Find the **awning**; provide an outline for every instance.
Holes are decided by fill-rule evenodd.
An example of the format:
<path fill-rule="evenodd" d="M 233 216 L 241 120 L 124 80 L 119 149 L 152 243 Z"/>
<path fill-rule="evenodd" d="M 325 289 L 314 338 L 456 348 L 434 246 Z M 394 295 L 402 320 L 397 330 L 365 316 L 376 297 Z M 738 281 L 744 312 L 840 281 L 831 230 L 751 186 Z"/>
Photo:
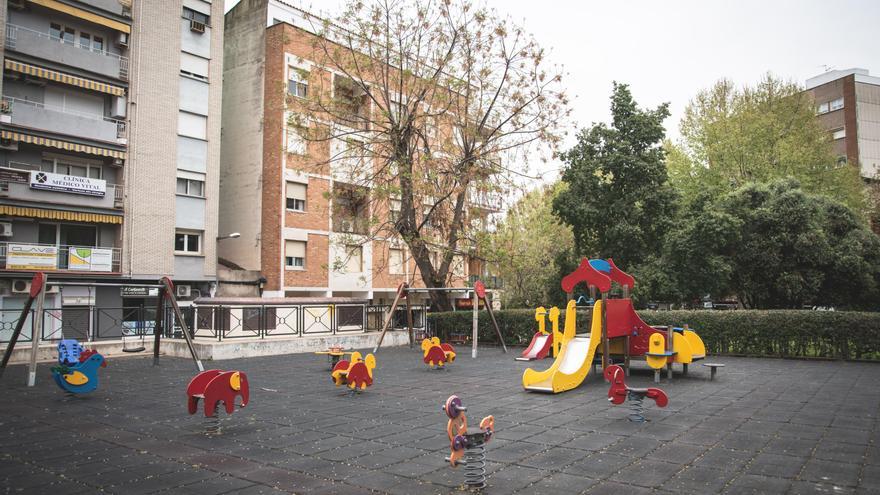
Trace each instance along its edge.
<path fill-rule="evenodd" d="M 123 224 L 123 216 L 70 211 L 54 210 L 3 205 L 0 205 L 0 215 L 16 216 L 21 217 L 72 221 L 81 222 L 103 223 L 112 224 Z"/>
<path fill-rule="evenodd" d="M 126 159 L 126 152 L 93 146 L 86 145 L 53 139 L 35 136 L 7 130 L 1 130 L 0 135 L 3 139 L 8 139 L 21 142 L 62 149 L 70 151 L 79 152 L 122 159 Z"/>
<path fill-rule="evenodd" d="M 5 69 L 37 77 L 96 91 L 107 93 L 114 95 L 121 96 L 125 95 L 125 89 L 121 87 L 103 83 L 71 75 L 8 59 L 5 59 L 4 65 Z"/>
<path fill-rule="evenodd" d="M 56 0 L 28 0 L 32 3 L 82 19 L 114 29 L 126 33 L 130 33 L 131 29 L 129 25 L 97 14 L 75 7 L 62 3 Z"/>

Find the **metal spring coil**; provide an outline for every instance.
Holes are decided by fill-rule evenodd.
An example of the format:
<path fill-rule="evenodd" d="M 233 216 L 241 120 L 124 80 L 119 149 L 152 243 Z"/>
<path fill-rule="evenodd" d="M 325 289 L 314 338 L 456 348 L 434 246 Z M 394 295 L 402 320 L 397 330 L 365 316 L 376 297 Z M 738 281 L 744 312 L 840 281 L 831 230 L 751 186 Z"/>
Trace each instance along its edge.
<path fill-rule="evenodd" d="M 213 415 L 209 417 L 206 417 L 205 424 L 205 434 L 209 436 L 218 435 L 221 433 L 221 426 L 219 412 L 219 402 L 215 405 Z"/>
<path fill-rule="evenodd" d="M 466 462 L 464 470 L 465 483 L 469 488 L 480 489 L 486 487 L 486 464 L 485 447 L 483 443 L 470 447 L 465 452 L 465 458 Z"/>
<path fill-rule="evenodd" d="M 628 400 L 630 408 L 630 414 L 627 416 L 630 421 L 635 422 L 642 423 L 646 421 L 644 414 L 644 395 L 630 392 L 628 394 Z"/>

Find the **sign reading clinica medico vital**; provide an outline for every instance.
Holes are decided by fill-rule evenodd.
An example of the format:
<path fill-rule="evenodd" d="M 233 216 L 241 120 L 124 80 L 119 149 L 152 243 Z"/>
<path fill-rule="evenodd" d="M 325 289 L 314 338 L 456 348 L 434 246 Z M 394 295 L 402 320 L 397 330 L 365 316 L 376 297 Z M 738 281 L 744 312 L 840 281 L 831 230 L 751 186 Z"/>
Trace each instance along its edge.
<path fill-rule="evenodd" d="M 30 171 L 30 188 L 33 189 L 69 193 L 101 197 L 104 197 L 106 192 L 106 180 L 58 174 L 40 171 Z"/>

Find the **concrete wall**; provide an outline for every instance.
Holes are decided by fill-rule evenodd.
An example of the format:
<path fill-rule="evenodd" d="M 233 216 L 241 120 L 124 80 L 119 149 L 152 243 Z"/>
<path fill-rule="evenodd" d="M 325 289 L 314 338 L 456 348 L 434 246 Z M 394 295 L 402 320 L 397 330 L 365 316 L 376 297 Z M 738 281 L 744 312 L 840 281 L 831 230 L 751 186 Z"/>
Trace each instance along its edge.
<path fill-rule="evenodd" d="M 223 139 L 221 147 L 220 212 L 220 232 L 241 232 L 241 238 L 223 240 L 218 244 L 219 255 L 249 270 L 260 270 L 262 187 L 261 167 L 262 163 L 263 77 L 264 71 L 266 2 L 258 0 L 242 0 L 225 16 L 225 33 L 223 87 Z"/>

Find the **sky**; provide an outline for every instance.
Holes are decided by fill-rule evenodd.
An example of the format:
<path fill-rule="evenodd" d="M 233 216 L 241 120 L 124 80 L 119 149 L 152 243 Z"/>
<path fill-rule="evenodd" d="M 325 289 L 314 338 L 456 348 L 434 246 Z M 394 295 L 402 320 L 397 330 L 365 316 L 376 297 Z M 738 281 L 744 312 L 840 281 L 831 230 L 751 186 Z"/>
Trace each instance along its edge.
<path fill-rule="evenodd" d="M 669 0 L 665 1 L 631 0 L 578 1 L 574 0 L 485 0 L 485 4 L 512 19 L 534 35 L 538 42 L 549 51 L 549 60 L 564 66 L 566 74 L 564 81 L 572 98 L 573 115 L 579 128 L 610 119 L 609 100 L 613 81 L 629 84 L 636 101 L 643 107 L 654 107 L 664 102 L 670 102 L 671 117 L 665 122 L 668 136 L 678 138 L 678 123 L 689 100 L 698 92 L 724 77 L 739 85 L 753 84 L 768 72 L 803 85 L 806 79 L 831 69 L 863 68 L 880 77 L 880 51 L 875 34 L 880 22 L 880 1 L 872 0 Z M 344 0 L 304 1 L 303 6 L 333 12 Z M 560 166 L 559 162 L 532 165 L 542 171 L 544 180 L 553 180 Z M 226 0 L 227 9 L 238 0 Z M 572 132 L 569 145 L 575 140 Z"/>

